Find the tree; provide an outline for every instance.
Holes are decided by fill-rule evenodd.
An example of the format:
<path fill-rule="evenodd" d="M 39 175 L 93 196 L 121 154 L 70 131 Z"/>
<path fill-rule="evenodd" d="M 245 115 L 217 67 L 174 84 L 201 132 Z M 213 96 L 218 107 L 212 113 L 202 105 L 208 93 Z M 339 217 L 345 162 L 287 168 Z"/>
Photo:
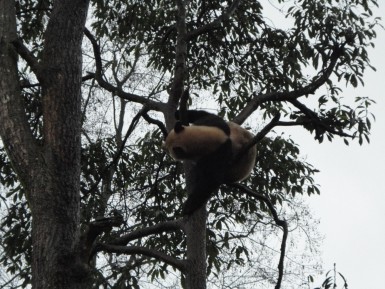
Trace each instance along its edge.
<path fill-rule="evenodd" d="M 164 277 L 172 268 L 181 272 L 182 285 L 186 288 L 206 288 L 206 275 L 216 276 L 224 271 L 255 260 L 250 242 L 265 232 L 260 225 L 267 224 L 283 229 L 277 273 L 258 265 L 262 277 L 280 287 L 284 271 L 284 260 L 289 218 L 276 209 L 288 207 L 294 195 L 319 193 L 312 176 L 317 171 L 309 164 L 299 159 L 299 150 L 292 140 L 278 136 L 269 139 L 265 135 L 277 126 L 302 126 L 320 142 L 337 136 L 348 139 L 368 140 L 372 117 L 368 110 L 373 100 L 357 96 L 355 106 L 344 105 L 339 84 L 342 79 L 349 85 L 363 84 L 362 78 L 365 68 L 370 66 L 367 50 L 372 44 L 378 19 L 372 16 L 372 6 L 377 4 L 375 0 L 335 1 L 304 0 L 293 2 L 286 12 L 293 26 L 285 30 L 272 26 L 263 15 L 263 7 L 259 1 L 107 1 L 93 0 L 89 9 L 87 0 L 23 1 L 0 0 L 0 133 L 3 144 L 0 168 L 1 183 L 7 192 L 9 209 L 3 220 L 4 255 L 1 260 L 11 273 L 18 273 L 23 287 L 30 282 L 33 288 L 137 287 L 142 270 L 153 278 Z M 247 120 L 255 131 L 257 115 L 264 122 L 254 140 L 258 147 L 257 164 L 251 178 L 242 185 L 223 186 L 206 208 L 202 208 L 190 217 L 181 216 L 180 206 L 191 185 L 191 164 L 175 164 L 160 150 L 163 134 L 174 126 L 174 110 L 197 106 L 205 102 L 214 105 L 219 114 L 240 124 Z M 104 112 L 105 119 L 101 122 L 94 116 Z M 133 116 L 127 116 L 128 110 L 138 112 Z M 152 126 L 142 126 L 141 118 Z M 137 133 L 139 124 L 145 133 Z M 19 266 L 23 261 L 31 266 Z"/>

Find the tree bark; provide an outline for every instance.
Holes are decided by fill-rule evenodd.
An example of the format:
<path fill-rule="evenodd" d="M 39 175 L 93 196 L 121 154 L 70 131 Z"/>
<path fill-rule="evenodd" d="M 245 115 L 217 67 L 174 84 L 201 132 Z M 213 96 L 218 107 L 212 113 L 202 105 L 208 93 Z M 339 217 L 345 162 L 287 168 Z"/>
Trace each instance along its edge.
<path fill-rule="evenodd" d="M 41 75 L 36 76 L 41 82 L 43 94 L 43 145 L 38 145 L 29 128 L 24 111 L 17 75 L 17 57 L 10 43 L 16 39 L 15 1 L 10 0 L 0 0 L 0 34 L 1 42 L 0 65 L 0 134 L 10 159 L 24 187 L 32 215 L 32 287 L 41 289 L 50 288 L 86 288 L 87 271 L 79 256 L 80 243 L 80 177 L 81 85 L 82 57 L 81 46 L 88 5 L 87 0 L 65 0 L 55 1 L 44 39 L 45 43 L 41 64 Z"/>
<path fill-rule="evenodd" d="M 207 215 L 205 206 L 204 206 L 198 210 L 191 215 L 186 223 L 186 227 L 187 257 L 187 265 L 184 283 L 186 289 L 206 289 L 207 276 L 206 249 L 206 217 Z"/>
<path fill-rule="evenodd" d="M 207 217 L 206 204 L 189 216 L 185 225 L 186 240 L 187 250 L 186 254 L 187 260 L 187 265 L 183 282 L 186 289 L 206 289 L 207 278 L 206 245 L 206 225 Z M 192 183 L 194 180 L 192 177 L 192 165 L 186 162 L 184 165 L 186 181 L 186 186 L 189 194 L 191 194 Z"/>
<path fill-rule="evenodd" d="M 16 39 L 16 26 L 15 3 L 11 0 L 0 0 L 0 132 L 3 143 L 14 169 L 18 175 L 21 182 L 25 185 L 31 181 L 32 177 L 28 170 L 37 160 L 39 156 L 37 144 L 33 137 L 29 128 L 20 91 L 18 74 L 17 69 L 17 55 L 11 43 Z"/>

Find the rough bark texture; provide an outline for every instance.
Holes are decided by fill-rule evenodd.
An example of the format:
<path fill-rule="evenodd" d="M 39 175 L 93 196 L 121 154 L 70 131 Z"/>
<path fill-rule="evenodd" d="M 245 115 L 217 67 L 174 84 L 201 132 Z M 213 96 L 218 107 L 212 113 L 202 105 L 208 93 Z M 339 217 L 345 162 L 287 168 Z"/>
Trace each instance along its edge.
<path fill-rule="evenodd" d="M 17 68 L 17 55 L 13 48 L 11 42 L 16 39 L 16 21 L 14 1 L 6 0 L 0 0 L 0 125 L 0 132 L 5 148 L 22 183 L 25 184 L 29 183 L 32 179 L 28 169 L 29 167 L 33 166 L 38 157 L 37 150 L 37 145 L 29 129 L 20 92 Z"/>
<path fill-rule="evenodd" d="M 189 220 L 186 224 L 187 257 L 188 264 L 186 269 L 185 284 L 186 289 L 206 289 L 207 274 L 206 272 L 207 268 L 206 261 L 206 215 L 206 207 L 204 206 L 192 214 L 189 218 Z"/>
<path fill-rule="evenodd" d="M 17 58 L 11 44 L 16 38 L 15 3 L 10 0 L 0 0 L 0 33 L 1 43 L 0 66 L 0 98 L 1 102 L 0 113 L 0 131 L 3 142 L 15 170 L 18 174 L 25 189 L 32 214 L 32 235 L 33 249 L 32 258 L 33 288 L 85 288 L 86 270 L 78 256 L 80 232 L 79 210 L 80 142 L 81 67 L 82 63 L 81 45 L 84 26 L 88 8 L 88 1 L 84 0 L 71 1 L 67 0 L 55 1 L 45 36 L 45 43 L 39 78 L 41 82 L 43 92 L 44 144 L 40 147 L 32 136 L 27 123 L 18 83 L 17 68 Z"/>

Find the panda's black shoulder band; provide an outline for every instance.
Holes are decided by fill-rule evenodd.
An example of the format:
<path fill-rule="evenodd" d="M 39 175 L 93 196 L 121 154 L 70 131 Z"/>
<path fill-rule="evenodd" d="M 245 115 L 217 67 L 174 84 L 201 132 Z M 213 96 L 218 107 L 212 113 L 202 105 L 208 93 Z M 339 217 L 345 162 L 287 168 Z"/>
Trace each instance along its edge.
<path fill-rule="evenodd" d="M 192 123 L 195 125 L 216 127 L 222 130 L 227 134 L 225 135 L 230 135 L 230 129 L 226 121 L 224 120 L 220 117 L 202 110 L 187 110 L 186 114 L 187 120 L 188 123 Z M 176 120 L 180 120 L 180 112 L 178 109 L 175 113 Z"/>
<path fill-rule="evenodd" d="M 184 128 L 183 124 L 179 121 L 178 120 L 175 124 L 174 129 L 175 133 L 179 133 L 184 130 Z"/>

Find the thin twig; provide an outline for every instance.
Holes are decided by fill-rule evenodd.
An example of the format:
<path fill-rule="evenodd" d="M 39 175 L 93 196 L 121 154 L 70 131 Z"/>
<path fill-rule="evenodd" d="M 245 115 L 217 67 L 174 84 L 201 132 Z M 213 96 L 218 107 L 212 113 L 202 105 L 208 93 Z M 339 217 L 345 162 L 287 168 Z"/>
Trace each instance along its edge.
<path fill-rule="evenodd" d="M 110 92 L 114 95 L 116 95 L 121 98 L 138 103 L 145 105 L 150 109 L 158 111 L 166 111 L 166 104 L 161 102 L 155 101 L 150 99 L 149 96 L 142 96 L 130 93 L 124 91 L 120 88 L 111 84 L 111 83 L 107 82 L 104 78 L 102 67 L 102 62 L 100 48 L 95 38 L 89 30 L 85 28 L 84 33 L 91 43 L 92 45 L 95 59 L 95 63 L 96 69 L 95 73 L 89 72 L 89 77 L 94 77 L 97 81 L 100 86 Z"/>
<path fill-rule="evenodd" d="M 309 119 L 311 124 L 314 126 L 316 133 L 316 139 L 320 140 L 321 139 L 324 132 L 326 131 L 330 133 L 344 137 L 347 137 L 354 138 L 353 136 L 345 133 L 345 132 L 336 130 L 332 127 L 325 123 L 317 114 L 317 113 L 311 110 L 303 104 L 297 99 L 294 99 L 289 101 L 291 103 L 297 108 Z"/>
<path fill-rule="evenodd" d="M 124 139 L 115 155 L 113 159 L 104 169 L 100 174 L 99 177 L 90 189 L 86 194 L 93 193 L 97 188 L 100 182 L 106 174 L 110 169 L 112 167 L 116 165 L 123 152 L 126 143 L 129 137 L 135 128 L 141 116 L 149 110 L 147 108 L 143 108 L 135 115 L 128 129 Z"/>
<path fill-rule="evenodd" d="M 339 58 L 342 53 L 344 48 L 344 44 L 340 45 L 336 45 L 331 53 L 329 65 L 319 72 L 319 76 L 313 81 L 304 87 L 287 92 L 272 92 L 263 94 L 255 93 L 252 99 L 237 116 L 234 120 L 235 123 L 241 124 L 246 120 L 248 116 L 252 114 L 261 104 L 271 101 L 275 102 L 286 101 L 292 101 L 300 97 L 311 94 L 314 94 L 316 90 L 326 83 L 333 71 L 337 64 Z"/>
<path fill-rule="evenodd" d="M 187 40 L 190 41 L 196 38 L 201 35 L 219 28 L 221 27 L 222 23 L 229 19 L 235 12 L 239 6 L 241 0 L 234 0 L 233 2 L 227 10 L 223 14 L 213 21 L 194 30 L 190 32 L 187 36 Z"/>
<path fill-rule="evenodd" d="M 283 232 L 282 240 L 281 244 L 280 253 L 280 257 L 278 265 L 278 275 L 277 282 L 274 289 L 280 289 L 282 281 L 284 270 L 284 261 L 285 257 L 286 245 L 288 233 L 288 226 L 286 220 L 280 219 L 276 210 L 274 206 L 268 198 L 264 195 L 256 192 L 241 184 L 235 183 L 228 186 L 235 188 L 240 190 L 250 196 L 256 199 L 265 203 L 269 209 L 276 224 L 282 228 Z"/>

